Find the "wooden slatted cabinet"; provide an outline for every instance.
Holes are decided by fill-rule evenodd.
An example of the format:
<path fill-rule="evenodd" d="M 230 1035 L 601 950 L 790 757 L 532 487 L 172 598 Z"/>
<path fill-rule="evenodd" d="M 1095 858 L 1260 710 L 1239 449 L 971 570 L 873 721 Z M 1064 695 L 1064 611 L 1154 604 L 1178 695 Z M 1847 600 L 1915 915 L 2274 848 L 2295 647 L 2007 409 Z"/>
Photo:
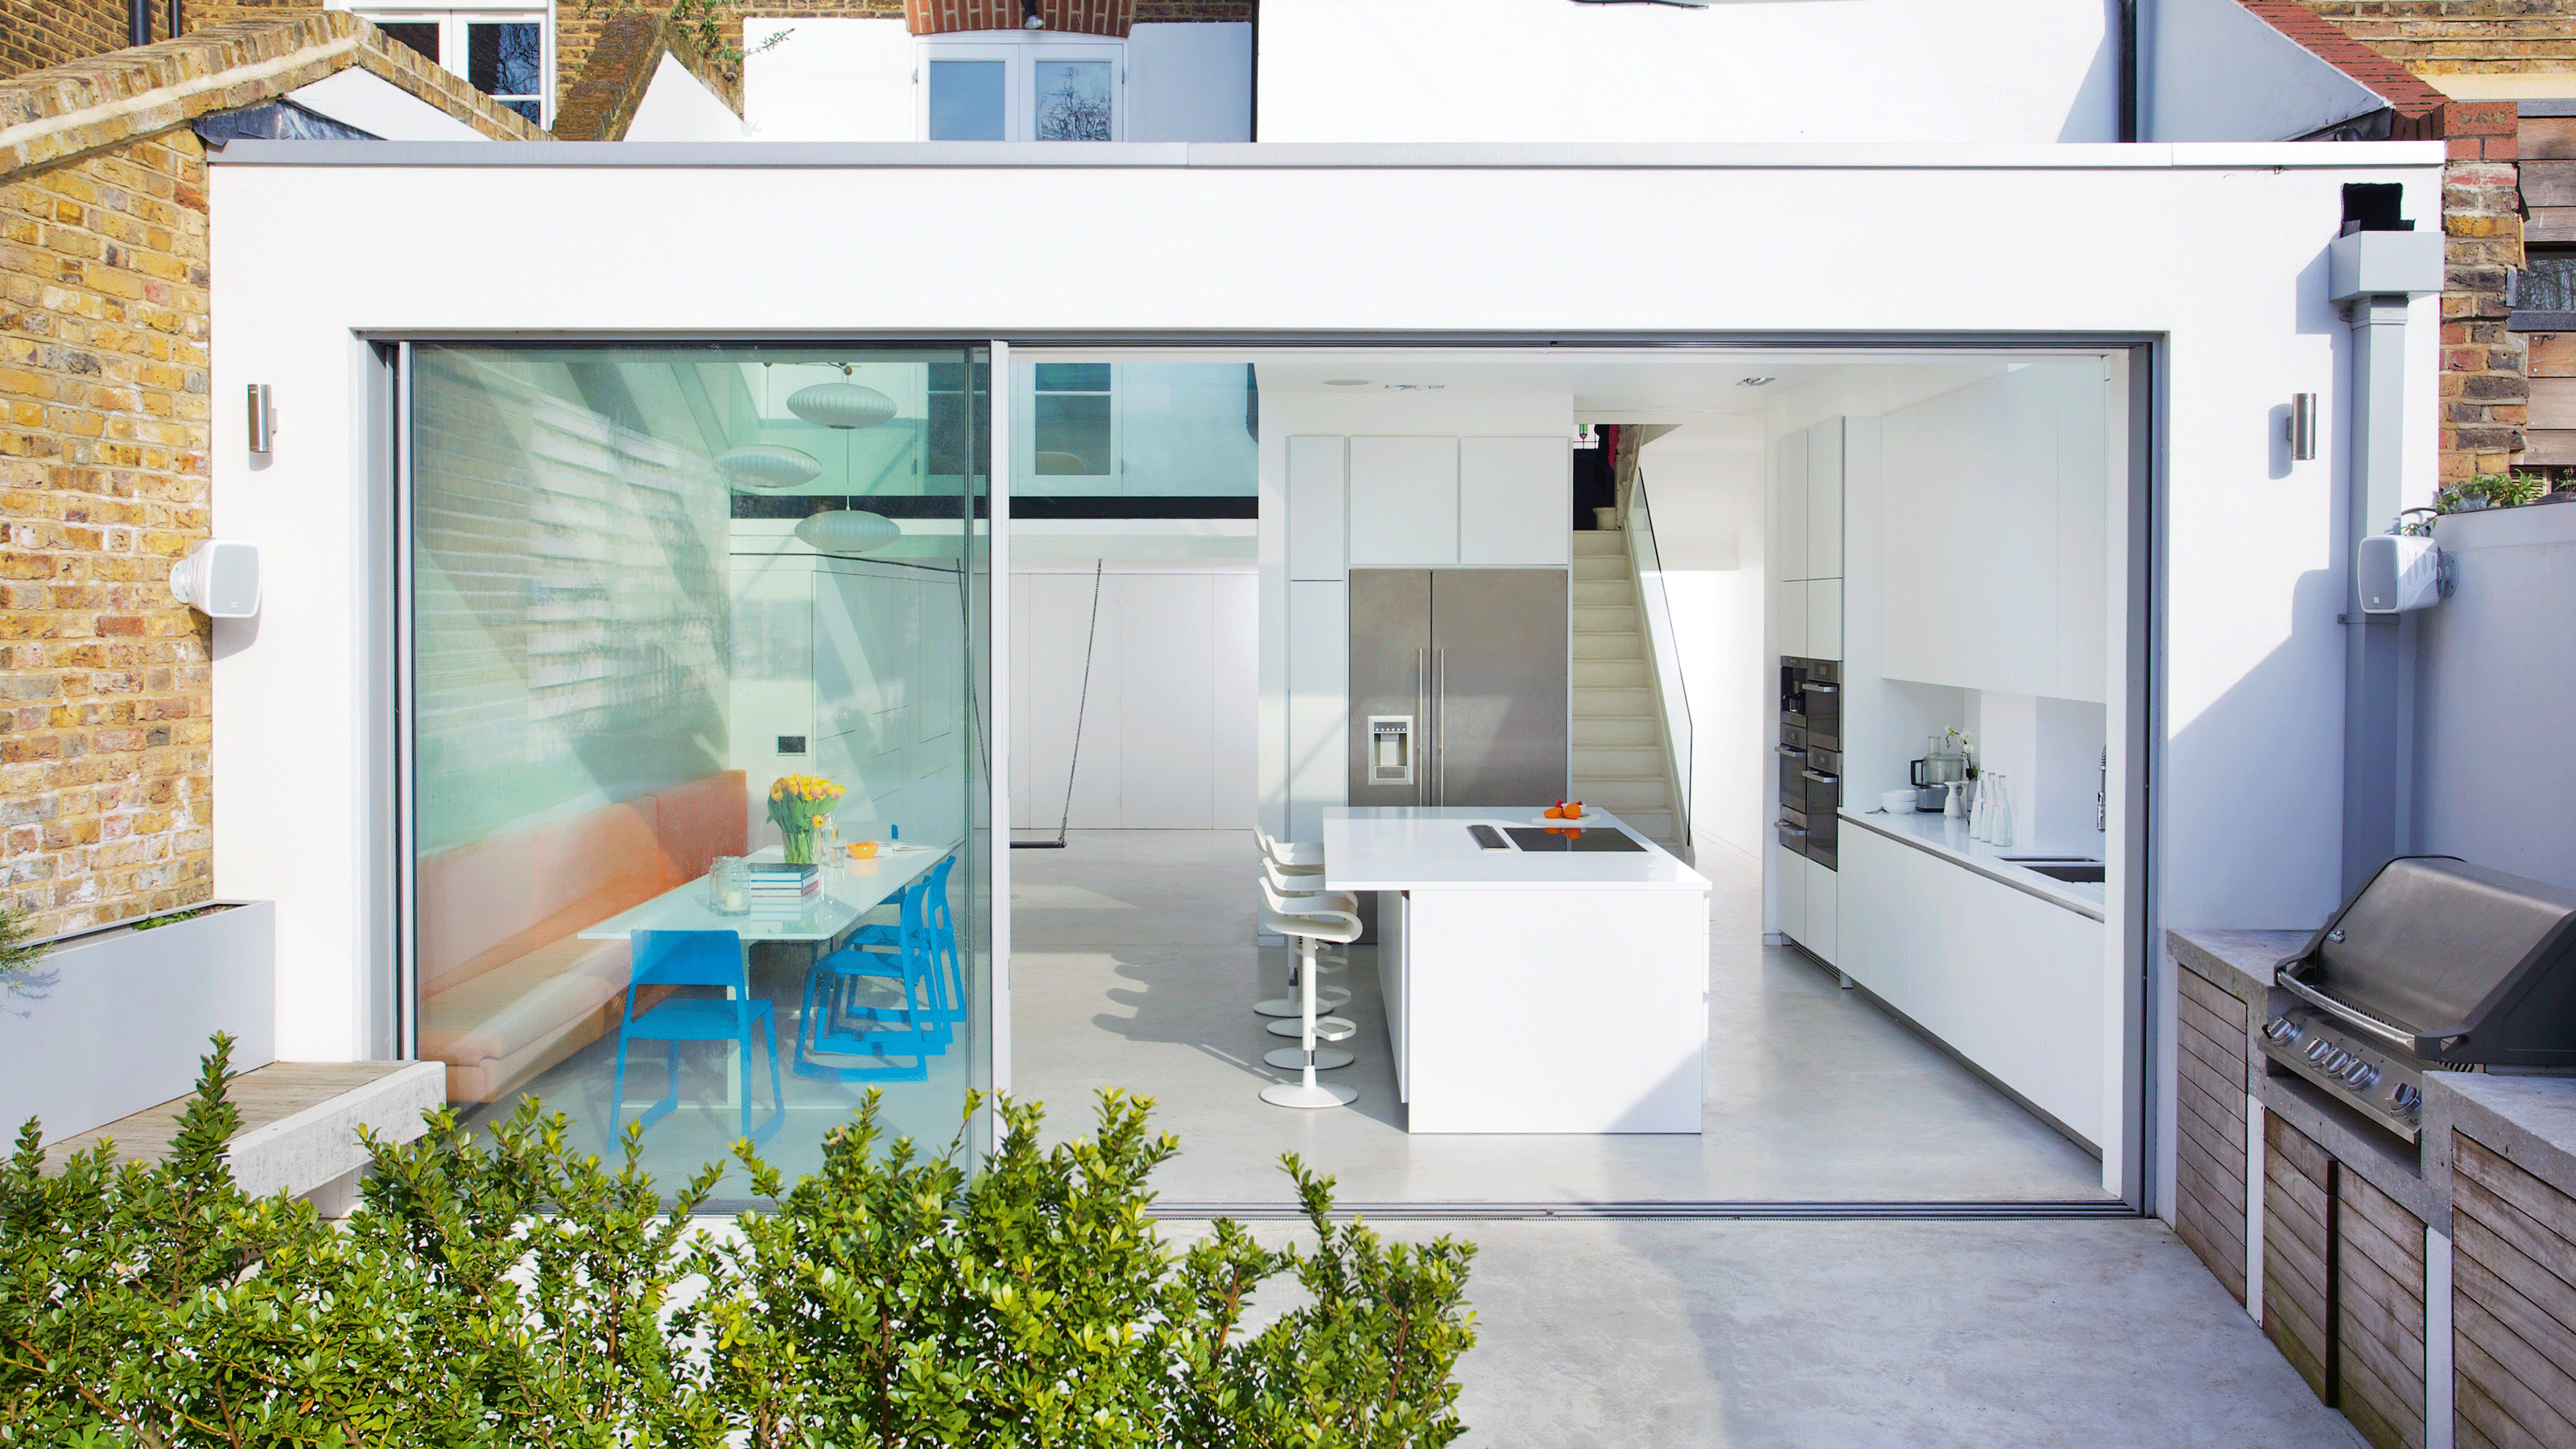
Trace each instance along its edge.
<path fill-rule="evenodd" d="M 2462 1449 L 2502 1449 L 2576 1445 L 2576 1200 L 2463 1132 L 2453 1134 L 2453 1312 L 2457 1418 L 2455 1443 Z"/>
<path fill-rule="evenodd" d="M 2187 965 L 2178 971 L 2178 1113 L 2175 1232 L 2239 1302 L 2245 1299 L 2247 1177 L 2246 1092 L 2250 1034 L 2248 1005 Z"/>

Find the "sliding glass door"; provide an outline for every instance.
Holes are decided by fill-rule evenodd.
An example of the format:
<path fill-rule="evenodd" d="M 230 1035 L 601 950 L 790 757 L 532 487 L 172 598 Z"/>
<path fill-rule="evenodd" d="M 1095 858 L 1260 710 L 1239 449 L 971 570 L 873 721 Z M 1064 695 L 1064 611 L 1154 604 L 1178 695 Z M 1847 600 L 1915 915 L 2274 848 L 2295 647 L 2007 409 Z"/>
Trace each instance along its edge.
<path fill-rule="evenodd" d="M 671 1182 L 748 1136 L 791 1173 L 816 1163 L 822 1136 L 880 1089 L 888 1129 L 940 1146 L 958 1134 L 966 1091 L 990 1083 L 988 555 L 983 512 L 987 364 L 983 348 L 476 346 L 410 348 L 407 513 L 410 964 L 418 1054 L 447 1063 L 450 1098 L 479 1126 L 533 1098 L 569 1115 L 603 1152 L 640 1119 L 650 1168 Z"/>

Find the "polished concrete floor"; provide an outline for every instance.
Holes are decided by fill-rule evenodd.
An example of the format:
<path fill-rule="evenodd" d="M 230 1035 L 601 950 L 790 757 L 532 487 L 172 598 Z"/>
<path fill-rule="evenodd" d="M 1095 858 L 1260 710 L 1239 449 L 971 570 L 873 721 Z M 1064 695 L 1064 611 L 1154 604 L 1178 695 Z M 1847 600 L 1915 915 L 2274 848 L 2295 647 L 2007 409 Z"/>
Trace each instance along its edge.
<path fill-rule="evenodd" d="M 2103 1201 L 2098 1161 L 1793 950 L 1761 945 L 1759 867 L 1749 859 L 1715 851 L 1700 866 L 1712 879 L 1711 1095 L 1701 1136 L 1410 1136 L 1397 1102 L 1368 948 L 1353 950 L 1356 1064 L 1326 1075 L 1360 1090 L 1353 1107 L 1312 1113 L 1262 1104 L 1258 1089 L 1288 1076 L 1261 1065 L 1261 1052 L 1280 1043 L 1248 1008 L 1257 997 L 1284 995 L 1288 952 L 1253 945 L 1252 843 L 1247 832 L 1081 831 L 1066 849 L 1014 853 L 1011 924 L 1012 1090 L 1048 1105 L 1053 1134 L 1087 1131 L 1093 1093 L 1110 1084 L 1156 1098 L 1158 1123 L 1181 1138 L 1182 1152 L 1156 1179 L 1170 1204 L 1254 1204 L 1291 1197 L 1276 1160 L 1291 1150 L 1337 1178 L 1344 1202 L 1889 1201 Z M 1529 1055 L 1531 1072 L 1580 1070 L 1537 1041 L 1493 1045 Z"/>
<path fill-rule="evenodd" d="M 2341 1416 L 2322 1405 L 2247 1317 L 2163 1224 L 2128 1220 L 2033 1222 L 1410 1222 L 1381 1226 L 1387 1236 L 1413 1242 L 1444 1233 L 1478 1245 L 1468 1283 L 1479 1342 L 1458 1365 L 1465 1445 L 1478 1449 L 2160 1449 L 2356 1449 L 2364 1442 Z M 1268 1288 L 1256 1301 L 1256 1324 L 1294 1304 L 1294 1289 Z M 1273 1242 L 1299 1233 L 1269 1222 L 1255 1230 Z M 1165 1237 L 1187 1242 L 1200 1226 L 1171 1223 Z"/>

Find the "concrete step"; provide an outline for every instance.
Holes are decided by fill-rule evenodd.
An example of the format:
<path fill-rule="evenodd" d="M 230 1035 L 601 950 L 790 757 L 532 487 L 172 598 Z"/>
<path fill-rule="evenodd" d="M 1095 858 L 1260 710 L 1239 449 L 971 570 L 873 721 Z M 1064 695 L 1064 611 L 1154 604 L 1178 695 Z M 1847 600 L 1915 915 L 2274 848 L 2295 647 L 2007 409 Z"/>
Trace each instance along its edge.
<path fill-rule="evenodd" d="M 1572 635 L 1572 654 L 1575 659 L 1626 659 L 1643 660 L 1646 653 L 1642 633 L 1631 630 L 1626 632 L 1579 633 Z"/>
<path fill-rule="evenodd" d="M 1577 557 L 1611 555 L 1625 556 L 1627 550 L 1627 539 L 1625 533 L 1590 530 L 1576 530 L 1571 532 L 1572 554 Z"/>
<path fill-rule="evenodd" d="M 1597 658 L 1577 657 L 1572 662 L 1571 685 L 1576 688 L 1646 688 L 1651 684 L 1647 662 L 1641 658 Z"/>
<path fill-rule="evenodd" d="M 1637 717 L 1653 724 L 1653 704 L 1650 691 L 1643 688 L 1577 688 L 1572 690 L 1572 714 L 1577 717 Z"/>
<path fill-rule="evenodd" d="M 1605 747 L 1641 748 L 1658 746 L 1660 742 L 1659 725 L 1650 717 L 1587 716 L 1578 712 L 1571 722 L 1572 743 L 1576 748 Z"/>
<path fill-rule="evenodd" d="M 1578 774 L 1572 781 L 1573 797 L 1593 806 L 1611 810 L 1626 817 L 1634 810 L 1669 811 L 1670 802 L 1666 782 L 1661 778 L 1616 777 L 1608 778 L 1584 778 Z"/>
<path fill-rule="evenodd" d="M 1572 583 L 1571 603 L 1576 607 L 1597 606 L 1633 606 L 1637 601 L 1633 584 L 1623 575 L 1612 579 L 1591 581 L 1578 579 Z"/>
<path fill-rule="evenodd" d="M 1572 628 L 1575 633 L 1627 632 L 1637 630 L 1639 623 L 1638 610 L 1633 607 L 1590 607 L 1578 605 L 1572 609 Z"/>
<path fill-rule="evenodd" d="M 1662 779 L 1666 768 L 1663 751 L 1660 747 L 1592 746 L 1574 748 L 1570 772 L 1576 779 L 1621 776 L 1649 776 Z"/>

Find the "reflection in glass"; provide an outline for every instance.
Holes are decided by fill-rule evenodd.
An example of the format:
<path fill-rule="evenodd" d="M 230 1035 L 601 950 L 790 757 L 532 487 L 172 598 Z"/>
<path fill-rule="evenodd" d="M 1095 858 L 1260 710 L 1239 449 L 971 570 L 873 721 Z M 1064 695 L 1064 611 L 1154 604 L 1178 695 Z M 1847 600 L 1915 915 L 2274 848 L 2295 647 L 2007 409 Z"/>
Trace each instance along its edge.
<path fill-rule="evenodd" d="M 1111 91 L 1111 62 L 1104 60 L 1079 60 L 1041 59 L 1035 62 L 1035 137 L 1040 140 L 1113 140 L 1113 107 Z"/>
<path fill-rule="evenodd" d="M 450 1097 L 479 1125 L 533 1094 L 572 1116 L 603 1152 L 622 1125 L 646 1119 L 647 1166 L 667 1182 L 725 1154 L 745 1119 L 771 1161 L 803 1171 L 869 1086 L 884 1085 L 896 1129 L 943 1146 L 955 1132 L 966 1088 L 986 1079 L 987 855 L 968 838 L 983 827 L 980 610 L 972 500 L 983 484 L 963 474 L 980 408 L 953 402 L 933 421 L 933 371 L 957 383 L 982 374 L 964 350 L 417 346 L 412 371 L 414 1015 L 421 1055 L 447 1062 Z M 732 952 L 774 1026 L 782 1093 L 773 1097 L 766 1040 L 667 1040 L 669 1000 L 726 995 L 711 964 L 636 978 L 638 930 L 675 961 Z M 827 812 L 839 840 L 879 842 L 873 859 L 788 866 L 768 793 L 790 775 L 818 775 L 844 788 Z M 894 398 L 897 416 L 870 430 L 818 428 L 784 406 L 798 388 L 844 379 Z M 800 447 L 824 468 L 795 489 L 748 494 L 727 485 L 712 460 L 730 449 Z M 820 553 L 794 534 L 806 514 L 846 508 L 896 520 L 865 554 Z"/>
<path fill-rule="evenodd" d="M 412 49 L 430 61 L 439 61 L 441 48 L 440 42 L 441 26 L 437 21 L 419 22 L 405 22 L 375 19 L 374 25 L 389 38 Z"/>
<path fill-rule="evenodd" d="M 1013 433 L 1017 448 L 1015 496 L 1191 498 L 1249 501 L 1257 492 L 1258 400 L 1250 370 L 1242 363 L 1044 362 L 1019 365 L 1012 370 L 1021 424 Z"/>
<path fill-rule="evenodd" d="M 930 140 L 1005 140 L 1005 62 L 998 60 L 934 60 L 929 63 L 928 128 Z"/>
<path fill-rule="evenodd" d="M 533 23 L 472 23 L 468 27 L 468 81 L 478 89 L 496 97 L 536 96 L 541 90 L 541 25 Z"/>

